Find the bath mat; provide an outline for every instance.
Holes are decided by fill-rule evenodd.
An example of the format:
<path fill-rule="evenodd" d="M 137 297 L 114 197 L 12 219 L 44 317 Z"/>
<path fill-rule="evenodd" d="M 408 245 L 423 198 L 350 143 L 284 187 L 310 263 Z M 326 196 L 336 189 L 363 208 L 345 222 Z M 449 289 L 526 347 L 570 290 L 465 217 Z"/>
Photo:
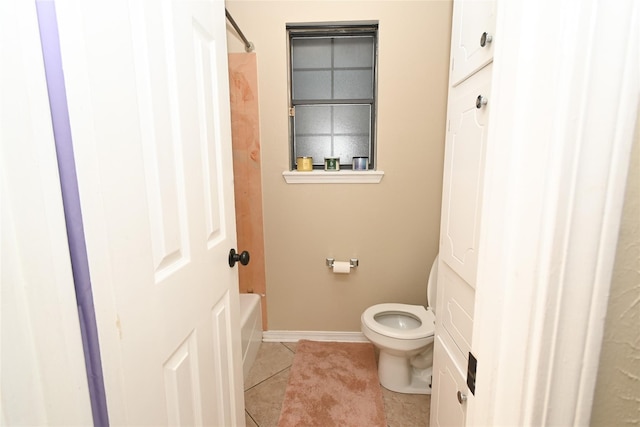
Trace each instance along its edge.
<path fill-rule="evenodd" d="M 338 426 L 367 427 L 386 426 L 383 400 L 379 380 L 373 345 L 368 343 L 320 342 L 301 340 L 297 345 L 278 424 L 279 427 Z"/>

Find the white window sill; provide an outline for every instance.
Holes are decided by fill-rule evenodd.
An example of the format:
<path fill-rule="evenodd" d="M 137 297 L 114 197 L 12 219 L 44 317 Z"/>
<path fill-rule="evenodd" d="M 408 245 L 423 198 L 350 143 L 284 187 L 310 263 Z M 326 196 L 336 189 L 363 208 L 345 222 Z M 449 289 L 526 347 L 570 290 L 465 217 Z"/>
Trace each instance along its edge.
<path fill-rule="evenodd" d="M 284 171 L 282 174 L 285 180 L 289 184 L 309 184 L 322 183 L 326 184 L 337 183 L 362 183 L 375 184 L 380 183 L 384 175 L 383 171 L 374 170 L 362 171 L 345 170 L 337 171 L 332 171 L 316 170 L 304 172 L 295 171 Z"/>

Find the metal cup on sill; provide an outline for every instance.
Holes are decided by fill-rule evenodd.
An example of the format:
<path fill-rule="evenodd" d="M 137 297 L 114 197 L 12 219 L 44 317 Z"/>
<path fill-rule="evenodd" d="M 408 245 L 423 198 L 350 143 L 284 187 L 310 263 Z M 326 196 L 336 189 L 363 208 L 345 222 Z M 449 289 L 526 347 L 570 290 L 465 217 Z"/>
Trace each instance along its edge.
<path fill-rule="evenodd" d="M 364 171 L 368 170 L 369 164 L 369 158 L 367 157 L 353 157 L 352 164 L 352 169 L 355 170 L 360 171 Z"/>

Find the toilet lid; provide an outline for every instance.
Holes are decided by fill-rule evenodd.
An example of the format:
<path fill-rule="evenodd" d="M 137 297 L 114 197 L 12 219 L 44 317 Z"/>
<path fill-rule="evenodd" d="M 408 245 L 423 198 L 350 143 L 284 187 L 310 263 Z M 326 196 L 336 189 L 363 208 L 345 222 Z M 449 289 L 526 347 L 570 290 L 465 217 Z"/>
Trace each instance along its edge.
<path fill-rule="evenodd" d="M 372 306 L 366 309 L 362 315 L 362 320 L 368 328 L 377 333 L 389 337 L 401 339 L 421 339 L 433 335 L 435 330 L 435 317 L 432 311 L 426 309 L 420 305 L 414 305 L 394 303 L 385 303 Z M 384 313 L 393 313 L 404 314 L 420 319 L 421 325 L 415 328 L 409 329 L 400 329 L 384 325 L 375 320 L 375 316 Z"/>

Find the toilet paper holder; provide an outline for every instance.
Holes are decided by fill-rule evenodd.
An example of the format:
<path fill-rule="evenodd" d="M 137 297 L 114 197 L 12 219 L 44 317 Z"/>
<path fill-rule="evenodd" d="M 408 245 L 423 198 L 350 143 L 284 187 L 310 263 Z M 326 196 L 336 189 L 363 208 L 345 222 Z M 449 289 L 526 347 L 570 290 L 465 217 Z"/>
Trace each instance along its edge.
<path fill-rule="evenodd" d="M 359 260 L 354 258 L 353 258 L 349 260 L 350 266 L 350 268 L 354 268 L 358 267 L 359 263 Z M 326 264 L 329 268 L 333 268 L 335 260 L 334 258 L 326 258 Z"/>

